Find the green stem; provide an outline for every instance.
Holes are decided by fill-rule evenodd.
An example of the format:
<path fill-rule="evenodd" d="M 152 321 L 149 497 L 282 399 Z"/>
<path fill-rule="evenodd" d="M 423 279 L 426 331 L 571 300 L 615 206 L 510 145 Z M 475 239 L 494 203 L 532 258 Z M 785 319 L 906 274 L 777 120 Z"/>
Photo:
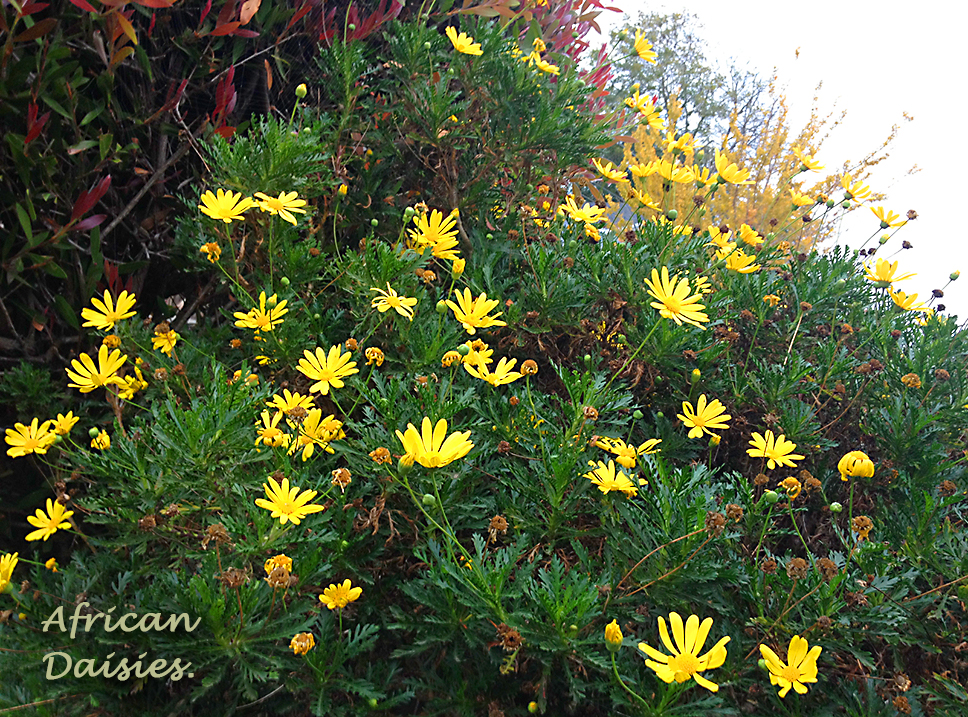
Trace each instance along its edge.
<path fill-rule="evenodd" d="M 649 704 L 640 696 L 625 684 L 625 683 L 620 676 L 618 671 L 615 657 L 615 653 L 610 653 L 613 671 L 614 676 L 622 688 L 637 701 L 647 710 L 649 709 Z"/>

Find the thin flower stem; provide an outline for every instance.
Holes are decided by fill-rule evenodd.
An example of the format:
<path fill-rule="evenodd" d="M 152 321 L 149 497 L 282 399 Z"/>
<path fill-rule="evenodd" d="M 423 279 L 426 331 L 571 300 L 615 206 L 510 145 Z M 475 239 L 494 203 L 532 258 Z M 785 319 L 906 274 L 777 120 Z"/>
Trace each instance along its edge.
<path fill-rule="evenodd" d="M 614 653 L 610 653 L 613 671 L 613 673 L 620 686 L 647 709 L 649 708 L 648 703 L 640 696 L 625 684 L 619 674 Z"/>
<path fill-rule="evenodd" d="M 793 503 L 793 498 L 788 497 L 787 503 L 788 509 L 793 526 L 804 547 L 812 566 L 813 570 L 817 571 L 816 561 L 800 530 L 796 520 L 792 505 Z"/>
<path fill-rule="evenodd" d="M 600 393 L 604 394 L 611 384 L 630 364 L 640 352 L 657 328 L 662 322 L 662 318 L 660 317 L 653 326 L 638 347 L 606 384 Z"/>

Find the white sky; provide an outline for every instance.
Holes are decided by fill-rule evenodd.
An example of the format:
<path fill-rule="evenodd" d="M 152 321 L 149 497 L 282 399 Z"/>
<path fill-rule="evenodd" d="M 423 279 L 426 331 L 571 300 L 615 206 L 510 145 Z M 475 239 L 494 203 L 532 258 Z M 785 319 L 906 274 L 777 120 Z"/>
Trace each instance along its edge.
<path fill-rule="evenodd" d="M 968 26 L 968 4 L 928 2 L 909 3 L 857 0 L 812 0 L 806 3 L 782 3 L 775 0 L 669 0 L 663 1 L 624 0 L 614 2 L 634 19 L 642 12 L 692 12 L 703 25 L 697 33 L 709 43 L 708 57 L 725 62 L 731 57 L 768 78 L 776 67 L 780 86 L 785 88 L 794 136 L 806 122 L 818 82 L 824 82 L 818 98 L 821 117 L 831 110 L 848 110 L 845 120 L 830 136 L 815 157 L 830 170 L 848 160 L 857 160 L 881 145 L 893 124 L 901 125 L 888 159 L 872 169 L 867 185 L 887 195 L 882 206 L 903 216 L 908 209 L 916 209 L 919 218 L 901 229 L 877 256 L 889 258 L 906 238 L 914 247 L 894 255 L 901 270 L 918 272 L 916 277 L 896 287 L 926 300 L 933 288 L 942 288 L 952 270 L 964 270 L 965 276 L 945 289 L 944 303 L 948 312 L 968 316 L 968 242 L 964 236 L 962 211 L 968 202 L 961 176 L 965 166 L 965 147 L 960 129 L 968 104 L 968 66 L 962 51 Z M 855 211 L 843 224 L 841 241 L 857 248 L 877 227 L 877 220 L 867 207 Z M 604 12 L 598 18 L 604 30 L 621 22 L 620 13 Z M 903 111 L 915 118 L 910 122 L 903 120 Z M 921 171 L 906 175 L 915 164 Z"/>

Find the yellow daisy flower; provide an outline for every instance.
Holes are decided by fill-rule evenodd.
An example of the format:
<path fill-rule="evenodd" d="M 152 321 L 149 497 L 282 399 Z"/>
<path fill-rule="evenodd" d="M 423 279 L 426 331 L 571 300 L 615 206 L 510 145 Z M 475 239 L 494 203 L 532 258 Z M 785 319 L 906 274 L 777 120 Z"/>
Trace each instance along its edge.
<path fill-rule="evenodd" d="M 65 509 L 64 505 L 49 498 L 46 502 L 46 512 L 38 508 L 35 515 L 27 516 L 28 523 L 38 529 L 25 536 L 27 541 L 43 540 L 45 541 L 59 529 L 68 529 L 72 526 L 68 520 L 74 513 Z"/>
<path fill-rule="evenodd" d="M 703 328 L 700 322 L 707 322 L 710 318 L 700 311 L 706 307 L 698 302 L 703 298 L 701 294 L 690 295 L 690 285 L 687 279 L 679 279 L 677 274 L 670 279 L 668 268 L 663 266 L 660 274 L 656 269 L 652 269 L 651 280 L 645 278 L 645 282 L 649 288 L 648 293 L 657 300 L 649 305 L 658 310 L 663 318 L 672 319 L 680 326 L 684 322 Z"/>
<path fill-rule="evenodd" d="M 357 600 L 362 594 L 362 588 L 358 587 L 353 587 L 351 581 L 348 579 L 339 585 L 335 584 L 330 584 L 318 598 L 329 610 L 345 608 L 349 603 Z"/>
<path fill-rule="evenodd" d="M 469 439 L 470 431 L 456 432 L 447 437 L 447 421 L 441 418 L 434 427 L 429 417 L 424 417 L 419 434 L 414 424 L 408 424 L 405 434 L 398 430 L 395 432 L 405 451 L 401 461 L 404 465 L 411 465 L 415 462 L 427 468 L 442 467 L 467 455 L 474 445 Z"/>
<path fill-rule="evenodd" d="M 680 683 L 693 679 L 700 685 L 713 692 L 717 692 L 720 687 L 699 673 L 720 667 L 725 661 L 727 654 L 725 646 L 730 640 L 729 636 L 723 637 L 704 655 L 699 654 L 705 643 L 713 622 L 711 617 L 700 622 L 698 615 L 691 615 L 684 625 L 681 616 L 673 611 L 669 616 L 675 645 L 671 639 L 663 617 L 658 617 L 660 636 L 663 643 L 671 655 L 665 655 L 644 642 L 638 644 L 638 648 L 651 658 L 644 663 L 653 670 L 661 680 L 667 683 L 675 682 Z"/>
<path fill-rule="evenodd" d="M 95 309 L 87 308 L 82 309 L 81 316 L 86 320 L 82 327 L 92 327 L 102 330 L 109 330 L 114 327 L 115 322 L 134 316 L 136 312 L 132 310 L 136 302 L 135 295 L 122 290 L 115 303 L 109 291 L 105 292 L 103 301 L 95 297 L 91 300 Z"/>
<path fill-rule="evenodd" d="M 201 204 L 197 206 L 205 214 L 214 219 L 229 224 L 234 220 L 244 220 L 242 213 L 256 204 L 251 198 L 245 197 L 240 193 L 218 189 L 215 195 L 209 190 L 201 195 Z"/>
<path fill-rule="evenodd" d="M 273 215 L 277 215 L 284 220 L 294 225 L 298 224 L 296 219 L 291 212 L 296 212 L 305 214 L 307 210 L 300 208 L 307 205 L 306 200 L 301 199 L 297 199 L 297 192 L 294 191 L 289 193 L 283 192 L 277 197 L 268 196 L 261 192 L 254 193 L 255 198 L 259 200 L 257 204 L 262 211 Z"/>
<path fill-rule="evenodd" d="M 288 478 L 283 478 L 281 485 L 270 475 L 269 483 L 262 485 L 269 500 L 260 498 L 255 501 L 256 506 L 271 511 L 271 518 L 279 518 L 282 526 L 288 521 L 297 525 L 310 514 L 324 510 L 323 506 L 309 503 L 317 496 L 317 491 L 307 490 L 300 493 L 297 487 L 290 487 Z"/>
<path fill-rule="evenodd" d="M 349 361 L 353 357 L 350 352 L 342 353 L 342 343 L 330 348 L 328 356 L 320 346 L 315 349 L 315 354 L 305 349 L 303 358 L 298 361 L 297 368 L 300 372 L 317 382 L 310 387 L 311 392 L 319 391 L 326 396 L 331 388 L 342 388 L 344 384 L 343 379 L 359 372 L 356 362 Z"/>

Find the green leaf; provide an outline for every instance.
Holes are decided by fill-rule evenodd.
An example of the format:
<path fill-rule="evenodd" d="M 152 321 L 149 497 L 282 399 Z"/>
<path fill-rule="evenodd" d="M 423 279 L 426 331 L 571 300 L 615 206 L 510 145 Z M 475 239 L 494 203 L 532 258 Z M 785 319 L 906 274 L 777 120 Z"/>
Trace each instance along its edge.
<path fill-rule="evenodd" d="M 73 155 L 78 154 L 99 144 L 93 140 L 84 140 L 68 148 L 68 155 Z"/>
<path fill-rule="evenodd" d="M 109 151 L 113 141 L 113 133 L 105 133 L 100 136 L 99 141 L 100 158 L 103 163 Z"/>
<path fill-rule="evenodd" d="M 96 108 L 86 113 L 79 124 L 81 127 L 85 126 L 98 117 L 103 112 L 104 108 L 103 104 L 99 104 Z"/>
<path fill-rule="evenodd" d="M 62 318 L 75 329 L 80 329 L 80 324 L 77 315 L 74 309 L 63 295 L 59 294 L 55 296 L 55 306 Z"/>
<path fill-rule="evenodd" d="M 23 230 L 29 246 L 34 247 L 32 229 L 30 220 L 25 209 L 17 202 L 14 206 L 19 221 Z"/>

